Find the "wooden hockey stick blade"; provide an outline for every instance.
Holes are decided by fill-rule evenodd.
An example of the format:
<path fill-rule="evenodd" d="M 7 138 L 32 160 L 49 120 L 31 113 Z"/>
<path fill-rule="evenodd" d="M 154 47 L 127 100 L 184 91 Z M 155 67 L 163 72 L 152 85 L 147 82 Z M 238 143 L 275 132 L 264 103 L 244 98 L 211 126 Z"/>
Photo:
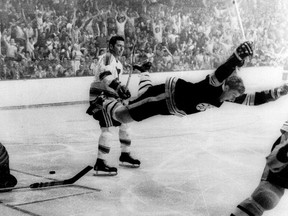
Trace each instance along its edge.
<path fill-rule="evenodd" d="M 32 184 L 28 187 L 33 188 L 38 188 L 54 186 L 63 185 L 72 184 L 74 183 L 91 170 L 94 167 L 88 166 L 85 168 L 73 177 L 72 178 L 60 181 L 45 182 L 35 183 Z"/>
<path fill-rule="evenodd" d="M 11 190 L 24 189 L 29 189 L 27 188 L 36 189 L 45 188 L 49 187 L 58 186 L 63 186 L 75 183 L 78 180 L 91 170 L 94 167 L 90 166 L 88 166 L 81 171 L 71 178 L 69 179 L 57 181 L 47 182 L 34 183 L 28 186 L 22 186 L 6 188 L 2 188 L 1 187 L 0 192 L 10 192 Z"/>

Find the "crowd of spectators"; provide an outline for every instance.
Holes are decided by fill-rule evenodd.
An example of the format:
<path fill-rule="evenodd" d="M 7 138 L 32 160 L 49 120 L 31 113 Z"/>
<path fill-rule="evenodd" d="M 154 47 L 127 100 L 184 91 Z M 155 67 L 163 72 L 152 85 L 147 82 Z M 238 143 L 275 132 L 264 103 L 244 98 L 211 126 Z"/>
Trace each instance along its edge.
<path fill-rule="evenodd" d="M 286 11 L 288 11 L 286 0 L 238 0 L 239 14 L 238 18 L 233 1 L 215 0 L 124 0 L 1 0 L 0 5 L 1 34 L 0 61 L 0 79 L 19 79 L 65 77 L 78 76 L 92 76 L 99 56 L 107 51 L 107 42 L 111 36 L 118 34 L 125 37 L 125 50 L 122 60 L 127 72 L 129 71 L 131 62 L 138 63 L 148 60 L 153 62 L 152 72 L 214 69 L 226 59 L 240 42 L 244 40 L 243 32 L 247 40 L 255 41 L 255 56 L 248 62 L 248 66 L 283 66 L 287 64 L 288 42 Z M 240 19 L 243 26 L 244 33 L 239 26 Z"/>

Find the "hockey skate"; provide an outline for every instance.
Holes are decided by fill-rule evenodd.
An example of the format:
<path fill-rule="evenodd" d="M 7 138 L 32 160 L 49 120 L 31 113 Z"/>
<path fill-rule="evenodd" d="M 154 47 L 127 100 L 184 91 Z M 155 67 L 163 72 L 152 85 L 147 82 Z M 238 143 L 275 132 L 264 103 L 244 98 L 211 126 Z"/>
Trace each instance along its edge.
<path fill-rule="evenodd" d="M 104 160 L 98 158 L 95 165 L 94 164 L 94 169 L 96 172 L 97 173 L 93 175 L 95 176 L 113 176 L 117 175 L 117 168 L 115 167 L 111 167 L 106 164 Z"/>
<path fill-rule="evenodd" d="M 146 62 L 141 65 L 133 65 L 133 70 L 139 70 L 141 73 L 149 71 L 152 66 L 152 63 L 150 62 Z"/>
<path fill-rule="evenodd" d="M 97 95 L 96 99 L 90 102 L 90 106 L 87 110 L 86 113 L 90 115 L 94 115 L 96 112 L 100 111 L 103 107 L 104 98 L 104 94 L 102 94 L 98 96 Z"/>
<path fill-rule="evenodd" d="M 130 153 L 124 152 L 122 152 L 120 156 L 119 161 L 121 162 L 120 165 L 121 166 L 132 168 L 136 168 L 140 167 L 140 163 L 141 164 L 139 160 L 137 159 L 133 159 L 135 158 L 131 157 Z"/>

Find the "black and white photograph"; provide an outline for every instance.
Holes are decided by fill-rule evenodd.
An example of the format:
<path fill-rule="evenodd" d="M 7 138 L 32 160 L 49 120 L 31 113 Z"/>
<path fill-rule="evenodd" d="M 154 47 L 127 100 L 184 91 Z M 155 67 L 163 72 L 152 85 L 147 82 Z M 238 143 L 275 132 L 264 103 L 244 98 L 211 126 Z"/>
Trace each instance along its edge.
<path fill-rule="evenodd" d="M 0 216 L 288 216 L 288 196 L 285 192 L 288 186 L 288 1 L 284 0 L 0 0 Z"/>

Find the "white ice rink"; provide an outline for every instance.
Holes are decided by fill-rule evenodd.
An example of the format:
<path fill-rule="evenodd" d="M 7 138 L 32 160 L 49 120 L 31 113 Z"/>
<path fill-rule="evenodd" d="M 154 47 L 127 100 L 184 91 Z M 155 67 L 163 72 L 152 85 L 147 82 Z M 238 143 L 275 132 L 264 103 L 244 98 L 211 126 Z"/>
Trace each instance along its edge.
<path fill-rule="evenodd" d="M 279 129 L 284 121 L 288 119 L 288 95 L 275 102 L 256 107 L 249 107 L 226 103 L 219 109 L 212 109 L 202 113 L 181 118 L 172 116 L 158 116 L 139 123 L 131 123 L 132 145 L 132 154 L 141 160 L 141 167 L 137 169 L 120 167 L 118 161 L 120 150 L 117 138 L 117 129 L 114 130 L 114 138 L 109 156 L 110 164 L 118 166 L 118 175 L 113 177 L 95 177 L 92 170 L 72 186 L 39 190 L 23 189 L 0 194 L 0 216 L 146 216 L 229 216 L 234 207 L 250 195 L 258 184 L 265 164 L 265 158 L 269 153 L 273 143 L 280 135 Z M 43 107 L 37 108 L 6 110 L 0 110 L 0 138 L 10 154 L 10 165 L 12 172 L 18 179 L 18 186 L 24 186 L 36 182 L 42 182 L 69 178 L 88 165 L 94 165 L 97 153 L 97 141 L 100 131 L 97 122 L 85 113 L 88 104 L 78 104 L 76 105 Z M 266 216 L 288 216 L 288 195 L 285 194 L 276 208 L 264 214 Z M 57 171 L 53 176 L 48 172 L 52 170 Z"/>

